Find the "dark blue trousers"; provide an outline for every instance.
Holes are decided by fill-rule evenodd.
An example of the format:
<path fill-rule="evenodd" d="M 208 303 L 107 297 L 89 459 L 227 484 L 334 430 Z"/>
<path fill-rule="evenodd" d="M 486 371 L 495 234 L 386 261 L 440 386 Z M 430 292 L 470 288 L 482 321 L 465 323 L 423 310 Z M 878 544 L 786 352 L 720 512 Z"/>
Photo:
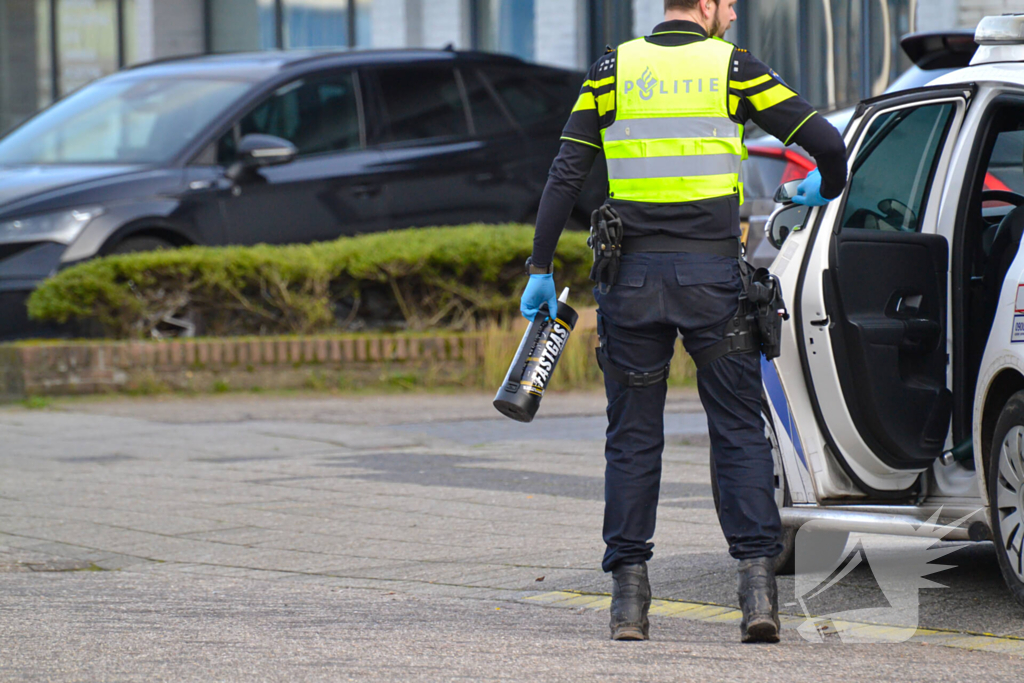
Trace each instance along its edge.
<path fill-rule="evenodd" d="M 643 253 L 624 255 L 616 284 L 604 295 L 596 288 L 599 333 L 611 361 L 622 370 L 641 373 L 658 371 L 671 360 L 678 332 L 688 352 L 701 350 L 721 339 L 726 325 L 736 313 L 741 283 L 737 260 L 709 254 Z M 722 357 L 697 373 L 698 391 L 707 416 L 720 493 L 720 521 L 733 558 L 775 557 L 782 551 L 780 519 L 773 492 L 773 462 L 761 415 L 761 377 L 758 353 Z M 607 414 L 604 537 L 607 548 L 602 565 L 609 572 L 618 564 L 648 561 L 652 556 L 664 442 L 665 382 L 643 388 L 630 388 L 606 376 Z"/>

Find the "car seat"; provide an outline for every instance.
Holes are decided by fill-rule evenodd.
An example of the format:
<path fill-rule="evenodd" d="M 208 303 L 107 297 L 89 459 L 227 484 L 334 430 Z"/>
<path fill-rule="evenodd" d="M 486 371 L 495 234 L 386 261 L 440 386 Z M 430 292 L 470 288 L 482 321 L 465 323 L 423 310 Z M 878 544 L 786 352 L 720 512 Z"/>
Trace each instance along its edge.
<path fill-rule="evenodd" d="M 1017 256 L 1024 230 L 1024 205 L 1011 210 L 1002 220 L 991 237 L 991 243 L 987 250 L 987 258 L 982 280 L 985 321 L 990 324 L 995 315 L 1003 283 L 1010 267 Z M 987 235 L 983 237 L 983 242 L 988 242 Z"/>

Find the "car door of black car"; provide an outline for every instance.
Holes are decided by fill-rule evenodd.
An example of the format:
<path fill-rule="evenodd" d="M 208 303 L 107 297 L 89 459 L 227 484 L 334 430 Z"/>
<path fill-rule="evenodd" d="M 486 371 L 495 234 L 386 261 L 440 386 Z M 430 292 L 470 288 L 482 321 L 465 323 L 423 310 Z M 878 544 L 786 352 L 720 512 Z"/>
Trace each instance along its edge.
<path fill-rule="evenodd" d="M 849 146 L 852 157 L 849 183 L 843 195 L 827 208 L 813 236 L 796 302 L 808 380 L 835 453 L 862 486 L 879 491 L 909 488 L 919 472 L 941 454 L 949 432 L 952 398 L 949 388 L 947 331 L 949 243 L 938 227 L 945 176 L 970 94 L 968 90 L 948 88 L 884 99 L 867 108 L 853 123 L 859 131 Z"/>
<path fill-rule="evenodd" d="M 239 244 L 308 242 L 330 240 L 340 236 L 386 229 L 388 222 L 388 204 L 383 172 L 383 153 L 367 143 L 367 114 L 358 71 L 342 70 L 302 77 L 281 87 L 246 115 L 219 143 L 218 159 L 224 166 L 231 163 L 238 140 L 250 133 L 270 134 L 291 141 L 298 149 L 298 157 L 290 163 L 260 170 L 236 182 L 225 202 L 230 242 Z"/>
<path fill-rule="evenodd" d="M 387 182 L 390 198 L 391 226 L 396 228 L 467 223 L 485 219 L 481 206 L 486 204 L 486 194 L 494 190 L 497 179 L 492 167 L 483 155 L 484 143 L 471 135 L 471 121 L 466 105 L 462 83 L 451 59 L 437 62 L 418 63 L 379 67 L 371 72 L 384 125 L 384 153 L 387 164 Z"/>

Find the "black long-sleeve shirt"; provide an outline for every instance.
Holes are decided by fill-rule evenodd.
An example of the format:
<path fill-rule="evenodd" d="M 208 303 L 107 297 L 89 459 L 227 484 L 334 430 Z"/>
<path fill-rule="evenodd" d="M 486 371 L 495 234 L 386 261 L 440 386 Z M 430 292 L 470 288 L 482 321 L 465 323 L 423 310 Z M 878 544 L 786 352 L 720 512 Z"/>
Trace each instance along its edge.
<path fill-rule="evenodd" d="M 821 195 L 830 199 L 838 196 L 845 186 L 847 174 L 845 143 L 837 130 L 809 104 L 788 87 L 778 74 L 744 50 L 737 47 L 733 53 L 733 67 L 730 71 L 729 94 L 738 98 L 738 105 L 729 118 L 741 124 L 751 121 L 786 144 L 798 144 L 814 157 L 822 176 Z M 591 102 L 590 106 L 576 106 L 563 131 L 561 149 L 552 165 L 538 211 L 532 262 L 542 267 L 551 263 L 559 237 L 601 148 L 601 131 L 615 121 L 615 107 L 600 106 L 603 96 L 615 92 L 616 52 L 611 50 L 591 67 L 581 92 L 581 103 Z M 716 239 L 740 235 L 738 195 L 695 202 L 665 204 L 609 200 L 622 217 L 627 236 L 663 233 L 698 239 Z M 658 25 L 646 41 L 665 46 L 680 46 L 707 39 L 707 34 L 698 24 L 686 21 L 669 21 Z"/>

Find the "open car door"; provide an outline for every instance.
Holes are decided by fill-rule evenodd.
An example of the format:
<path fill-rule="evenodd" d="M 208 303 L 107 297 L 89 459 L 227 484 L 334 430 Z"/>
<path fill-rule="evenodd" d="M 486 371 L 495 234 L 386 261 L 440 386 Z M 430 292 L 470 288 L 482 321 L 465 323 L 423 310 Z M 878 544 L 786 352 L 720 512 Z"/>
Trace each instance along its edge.
<path fill-rule="evenodd" d="M 948 347 L 947 343 L 949 240 L 935 232 L 940 202 L 955 141 L 974 89 L 969 86 L 953 88 L 946 86 L 879 98 L 862 104 L 849 130 L 857 131 L 848 141 L 850 180 L 843 195 L 819 212 L 795 293 L 797 344 L 818 425 L 832 454 L 856 487 L 875 500 L 898 498 L 913 488 L 919 474 L 943 452 L 949 430 L 952 396 L 947 386 Z"/>

